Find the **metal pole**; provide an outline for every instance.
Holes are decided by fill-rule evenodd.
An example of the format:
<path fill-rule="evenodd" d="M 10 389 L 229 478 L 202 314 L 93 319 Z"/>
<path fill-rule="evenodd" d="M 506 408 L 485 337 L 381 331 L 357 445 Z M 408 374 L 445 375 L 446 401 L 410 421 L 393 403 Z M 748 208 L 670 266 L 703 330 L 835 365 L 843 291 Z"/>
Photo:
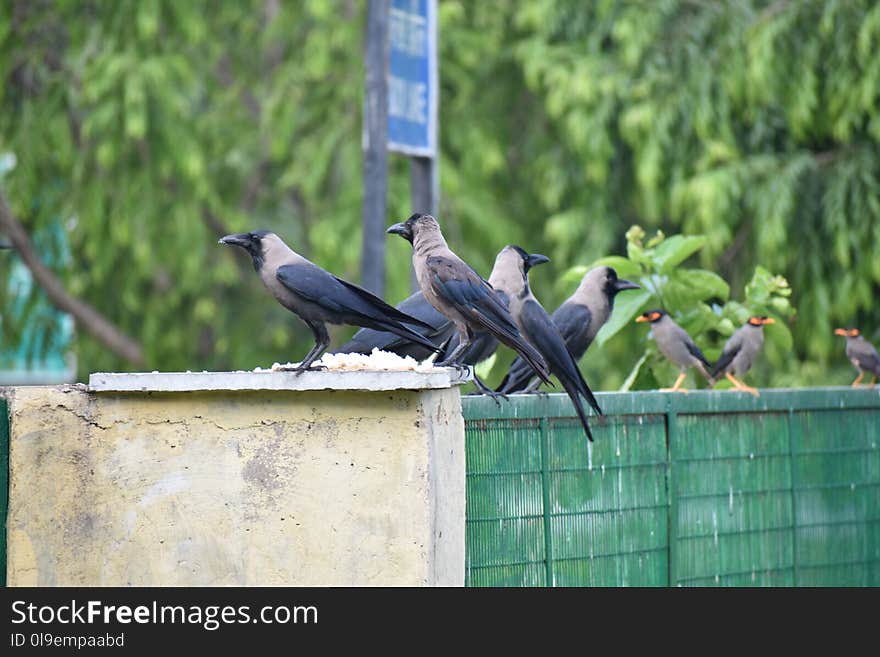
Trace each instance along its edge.
<path fill-rule="evenodd" d="M 425 157 L 411 157 L 411 192 L 412 212 L 427 213 L 437 217 L 438 213 L 439 181 L 437 158 Z M 411 266 L 410 273 L 411 288 L 413 292 L 418 291 L 419 288 L 415 273 Z"/>
<path fill-rule="evenodd" d="M 439 115 L 439 65 L 437 55 L 437 41 L 436 0 L 428 0 L 428 12 L 435 18 L 430 22 L 435 31 L 429 32 L 428 39 L 430 69 L 429 109 L 431 130 L 429 139 L 433 149 L 433 156 L 427 157 L 411 156 L 411 191 L 412 211 L 417 212 L 428 213 L 438 218 L 439 208 Z M 419 289 L 414 270 L 411 269 L 411 288 L 414 292 Z"/>
<path fill-rule="evenodd" d="M 411 157 L 411 191 L 412 211 L 426 213 L 436 216 L 438 212 L 438 191 L 439 185 L 436 159 L 427 157 Z"/>
<path fill-rule="evenodd" d="M 387 169 L 388 81 L 387 76 L 389 56 L 388 21 L 390 0 L 369 0 L 367 12 L 366 63 L 366 79 L 363 140 L 364 161 L 363 234 L 361 274 L 362 286 L 383 297 L 385 289 L 385 272 L 384 259 L 386 239 L 385 228 L 387 217 Z"/>

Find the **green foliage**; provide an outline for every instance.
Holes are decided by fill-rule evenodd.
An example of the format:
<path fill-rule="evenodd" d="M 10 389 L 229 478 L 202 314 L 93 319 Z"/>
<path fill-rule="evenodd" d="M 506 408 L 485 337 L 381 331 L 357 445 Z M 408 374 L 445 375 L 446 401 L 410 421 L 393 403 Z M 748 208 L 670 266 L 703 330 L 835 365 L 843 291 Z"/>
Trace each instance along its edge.
<path fill-rule="evenodd" d="M 873 0 L 721 3 L 552 0 L 506 3 L 442 0 L 439 4 L 441 75 L 441 220 L 452 247 L 486 276 L 499 249 L 511 242 L 554 259 L 533 273 L 533 289 L 550 312 L 574 287 L 562 273 L 628 247 L 620 237 L 631 224 L 702 237 L 642 241 L 664 302 L 686 315 L 690 300 L 680 269 L 695 253 L 690 284 L 702 298 L 693 311 L 727 299 L 714 271 L 742 298 L 757 263 L 784 275 L 798 295 L 770 295 L 767 305 L 784 297 L 798 306 L 800 320 L 791 324 L 793 350 L 784 355 L 774 344 L 754 374 L 755 383 L 781 385 L 847 382 L 851 372 L 831 331 L 838 324 L 859 325 L 869 339 L 880 322 L 880 154 L 880 6 Z M 215 245 L 220 232 L 260 227 L 278 230 L 297 250 L 342 276 L 357 280 L 360 254 L 362 60 L 365 3 L 342 0 L 212 2 L 167 0 L 59 3 L 12 0 L 0 6 L 0 152 L 14 152 L 19 162 L 3 181 L 4 192 L 32 235 L 58 223 L 67 229 L 72 259 L 59 273 L 67 286 L 144 345 L 149 369 L 246 368 L 301 356 L 312 337 L 303 326 L 268 298 L 241 255 Z M 618 388 L 643 353 L 642 332 L 631 326 L 592 348 L 582 366 L 596 389 Z M 388 243 L 388 301 L 402 300 L 409 288 L 408 247 L 400 239 Z M 76 335 L 80 373 L 129 367 L 82 331 Z M 389 223 L 409 214 L 409 164 L 395 155 L 389 181 Z M 640 296 L 621 294 L 615 316 L 632 314 Z M 511 354 L 502 351 L 489 378 L 499 377 Z M 701 309 L 686 320 L 698 326 L 709 318 Z M 767 313 L 785 317 L 784 308 L 768 305 Z"/>
<path fill-rule="evenodd" d="M 771 349 L 771 361 L 779 362 L 786 359 L 792 348 L 792 335 L 784 322 L 796 313 L 789 300 L 791 289 L 784 277 L 773 275 L 761 266 L 757 267 L 752 279 L 745 287 L 745 301 L 741 303 L 730 299 L 730 287 L 721 277 L 710 271 L 680 266 L 707 244 L 705 236 L 664 235 L 661 230 L 645 242 L 645 230 L 636 225 L 627 230 L 627 257 L 611 256 L 601 258 L 590 267 L 575 267 L 562 278 L 567 282 L 580 279 L 590 268 L 603 265 L 612 266 L 621 276 L 639 283 L 642 289 L 619 296 L 611 318 L 597 335 L 596 344 L 602 350 L 610 339 L 625 329 L 633 330 L 632 324 L 637 316 L 649 309 L 663 308 L 686 330 L 712 361 L 720 354 L 724 341 L 752 315 L 766 315 L 781 320 L 765 329 Z M 623 389 L 640 388 L 653 389 L 668 378 L 670 384 L 678 368 L 667 362 L 657 349 L 654 341 L 645 341 L 643 353 L 623 383 Z"/>

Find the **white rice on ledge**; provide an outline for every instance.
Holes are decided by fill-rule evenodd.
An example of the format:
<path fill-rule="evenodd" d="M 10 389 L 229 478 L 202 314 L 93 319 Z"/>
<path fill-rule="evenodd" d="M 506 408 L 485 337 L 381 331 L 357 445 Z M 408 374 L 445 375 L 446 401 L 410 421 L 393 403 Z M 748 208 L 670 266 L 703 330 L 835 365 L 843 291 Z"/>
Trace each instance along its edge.
<path fill-rule="evenodd" d="M 328 371 L 405 371 L 428 372 L 433 370 L 434 366 L 431 360 L 420 362 L 409 356 L 404 357 L 374 348 L 370 355 L 354 353 L 341 353 L 335 354 L 325 353 L 322 358 L 314 362 L 312 367 L 323 366 Z M 292 363 L 280 364 L 276 362 L 268 369 L 257 367 L 252 371 L 257 372 L 282 371 L 295 368 L 300 363 Z"/>

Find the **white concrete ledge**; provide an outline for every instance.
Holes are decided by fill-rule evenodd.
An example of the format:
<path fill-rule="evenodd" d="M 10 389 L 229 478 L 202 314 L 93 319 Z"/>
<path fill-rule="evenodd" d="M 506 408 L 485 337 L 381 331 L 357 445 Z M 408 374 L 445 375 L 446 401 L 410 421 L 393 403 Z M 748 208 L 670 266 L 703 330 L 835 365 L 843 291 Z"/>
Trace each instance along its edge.
<path fill-rule="evenodd" d="M 356 390 L 373 391 L 441 389 L 463 384 L 469 380 L 472 373 L 445 367 L 434 367 L 427 371 L 401 370 L 386 371 L 366 370 L 347 371 L 343 370 L 309 371 L 298 374 L 287 371 L 187 372 L 120 373 L 94 373 L 90 375 L 88 387 L 90 392 L 173 392 L 251 390 L 279 390 L 302 391 L 331 390 Z"/>

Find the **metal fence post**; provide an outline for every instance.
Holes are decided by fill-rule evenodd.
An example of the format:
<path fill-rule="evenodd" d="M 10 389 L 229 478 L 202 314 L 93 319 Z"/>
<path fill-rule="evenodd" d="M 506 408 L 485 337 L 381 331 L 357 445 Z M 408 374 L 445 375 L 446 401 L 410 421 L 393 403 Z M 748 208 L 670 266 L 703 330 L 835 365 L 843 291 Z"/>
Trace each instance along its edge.
<path fill-rule="evenodd" d="M 800 586 L 800 579 L 798 553 L 798 526 L 797 503 L 797 495 L 796 462 L 795 443 L 793 431 L 793 418 L 794 408 L 789 408 L 787 415 L 787 420 L 790 460 L 791 476 L 791 502 L 792 524 L 792 554 L 793 576 L 793 586 Z"/>
<path fill-rule="evenodd" d="M 550 498 L 550 485 L 548 417 L 540 417 L 541 453 L 542 488 L 542 502 L 545 555 L 545 586 L 554 586 L 553 567 L 553 554 L 551 518 L 552 504 Z"/>
<path fill-rule="evenodd" d="M 667 488 L 668 516 L 667 524 L 668 562 L 668 586 L 676 586 L 678 579 L 677 552 L 677 537 L 678 499 L 674 477 L 674 470 L 673 443 L 677 438 L 677 413 L 670 408 L 666 413 L 667 476 Z"/>

